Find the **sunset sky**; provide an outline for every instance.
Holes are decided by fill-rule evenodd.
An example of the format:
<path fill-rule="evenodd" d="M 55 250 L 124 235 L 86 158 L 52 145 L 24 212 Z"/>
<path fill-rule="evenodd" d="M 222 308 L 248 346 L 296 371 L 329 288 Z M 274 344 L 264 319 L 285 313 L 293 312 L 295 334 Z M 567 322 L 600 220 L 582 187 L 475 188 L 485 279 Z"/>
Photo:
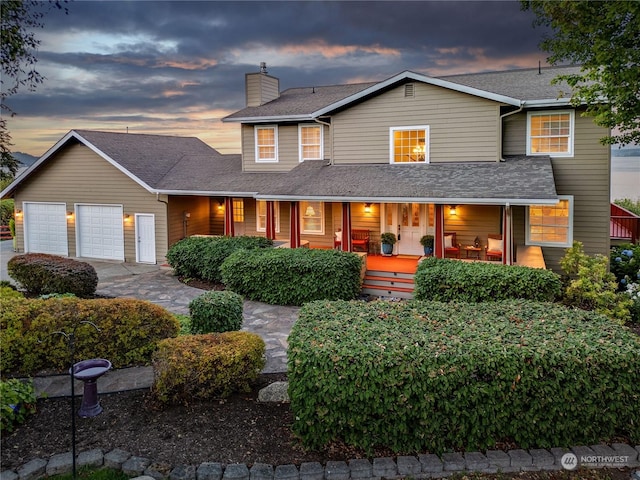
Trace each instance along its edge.
<path fill-rule="evenodd" d="M 25 90 L 7 100 L 18 116 L 7 119 L 15 150 L 40 156 L 72 128 L 141 133 L 152 133 L 198 137 L 223 153 L 240 152 L 239 125 L 221 123 L 220 119 L 244 106 L 244 73 L 259 71 L 259 62 L 267 62 L 269 74 L 279 78 L 281 88 L 383 80 L 405 70 L 436 76 L 449 74 L 537 67 L 539 61 L 546 65 L 546 54 L 537 47 L 547 30 L 533 26 L 534 15 L 521 10 L 519 1 L 297 2 L 139 1 L 76 1 L 68 4 L 68 15 L 53 10 L 44 17 L 44 28 L 36 33 L 41 41 L 36 69 L 47 77 L 35 93 Z"/>

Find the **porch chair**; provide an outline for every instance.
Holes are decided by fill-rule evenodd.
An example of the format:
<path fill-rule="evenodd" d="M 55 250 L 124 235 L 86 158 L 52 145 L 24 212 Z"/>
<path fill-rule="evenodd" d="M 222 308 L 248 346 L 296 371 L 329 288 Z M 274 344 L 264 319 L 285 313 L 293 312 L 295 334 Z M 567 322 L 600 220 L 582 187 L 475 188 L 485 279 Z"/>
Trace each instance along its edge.
<path fill-rule="evenodd" d="M 370 230 L 364 230 L 352 229 L 351 240 L 353 252 L 368 252 L 369 250 Z"/>
<path fill-rule="evenodd" d="M 342 233 L 341 229 L 337 229 L 339 230 L 334 233 L 334 249 L 336 249 L 340 250 L 341 249 L 342 239 Z"/>
<path fill-rule="evenodd" d="M 444 247 L 445 259 L 448 255 L 452 255 L 460 259 L 461 251 L 461 245 L 457 241 L 456 232 L 445 232 L 444 237 Z"/>
<path fill-rule="evenodd" d="M 503 246 L 502 235 L 498 234 L 488 234 L 488 242 L 485 248 L 485 255 L 487 260 L 501 261 L 503 253 Z"/>

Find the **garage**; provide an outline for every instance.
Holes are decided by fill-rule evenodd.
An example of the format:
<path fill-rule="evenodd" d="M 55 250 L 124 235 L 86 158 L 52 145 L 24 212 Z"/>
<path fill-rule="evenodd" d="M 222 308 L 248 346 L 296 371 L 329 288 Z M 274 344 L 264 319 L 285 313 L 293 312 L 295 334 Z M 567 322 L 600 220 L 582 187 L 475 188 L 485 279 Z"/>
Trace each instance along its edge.
<path fill-rule="evenodd" d="M 23 204 L 24 210 L 24 218 L 25 252 L 32 253 L 42 253 L 65 256 L 68 256 L 68 245 L 66 211 L 66 205 L 63 203 L 45 203 L 29 202 Z"/>
<path fill-rule="evenodd" d="M 105 205 L 76 205 L 77 216 L 76 221 L 78 245 L 78 257 L 124 261 L 123 210 L 123 206 Z"/>

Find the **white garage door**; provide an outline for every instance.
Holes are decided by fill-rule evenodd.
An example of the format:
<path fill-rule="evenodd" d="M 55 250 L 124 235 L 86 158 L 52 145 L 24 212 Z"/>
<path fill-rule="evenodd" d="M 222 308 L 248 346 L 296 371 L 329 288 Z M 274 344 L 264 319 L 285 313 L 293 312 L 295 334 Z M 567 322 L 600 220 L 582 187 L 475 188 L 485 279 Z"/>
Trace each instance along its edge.
<path fill-rule="evenodd" d="M 78 205 L 77 210 L 77 217 L 76 221 L 78 244 L 78 256 L 92 258 L 124 261 L 123 213 L 122 206 L 100 205 Z"/>
<path fill-rule="evenodd" d="M 66 217 L 66 206 L 64 203 L 60 204 L 44 203 L 24 203 L 24 218 L 25 252 L 34 253 L 44 253 L 64 256 L 68 256 L 67 222 Z"/>

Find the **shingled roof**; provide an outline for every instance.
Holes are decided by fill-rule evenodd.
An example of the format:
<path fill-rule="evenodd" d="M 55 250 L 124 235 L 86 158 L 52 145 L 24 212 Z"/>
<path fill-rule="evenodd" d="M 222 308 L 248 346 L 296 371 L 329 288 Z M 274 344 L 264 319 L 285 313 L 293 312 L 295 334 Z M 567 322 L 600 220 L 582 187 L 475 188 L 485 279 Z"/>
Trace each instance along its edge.
<path fill-rule="evenodd" d="M 403 72 L 381 82 L 338 85 L 323 87 L 294 88 L 283 91 L 278 98 L 259 106 L 244 108 L 224 118 L 223 122 L 254 122 L 311 120 L 358 101 L 367 96 L 372 95 L 398 84 L 414 81 L 427 83 L 517 106 L 523 105 L 527 102 L 568 103 L 571 95 L 571 88 L 565 83 L 552 86 L 551 80 L 560 74 L 579 73 L 579 67 L 549 67 L 540 69 L 530 69 L 436 77 L 430 77 L 410 71 Z"/>
<path fill-rule="evenodd" d="M 507 157 L 505 162 L 490 162 L 400 165 L 396 164 L 367 164 L 331 165 L 324 161 L 305 161 L 283 177 L 284 182 L 278 185 L 273 183 L 269 186 L 270 190 L 258 192 L 257 198 L 273 200 L 291 200 L 314 199 L 328 201 L 364 201 L 397 202 L 409 201 L 418 202 L 448 202 L 478 204 L 505 204 L 556 203 L 557 197 L 550 157 Z"/>

